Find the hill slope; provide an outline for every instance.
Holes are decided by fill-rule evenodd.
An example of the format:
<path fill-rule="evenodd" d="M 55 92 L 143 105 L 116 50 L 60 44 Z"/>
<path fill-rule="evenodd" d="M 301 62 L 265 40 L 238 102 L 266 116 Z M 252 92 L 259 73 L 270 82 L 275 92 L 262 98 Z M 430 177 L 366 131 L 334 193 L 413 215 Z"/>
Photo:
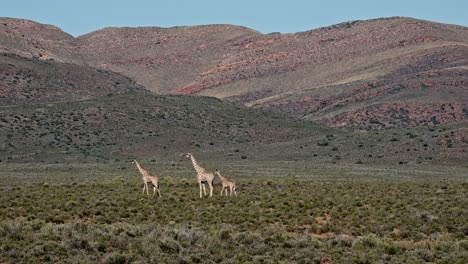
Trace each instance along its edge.
<path fill-rule="evenodd" d="M 154 95 L 138 92 L 130 92 L 109 96 L 97 97 L 89 100 L 70 102 L 41 103 L 0 107 L 0 162 L 104 162 L 137 158 L 154 159 L 160 161 L 179 161 L 181 153 L 192 152 L 206 160 L 240 162 L 244 159 L 254 160 L 304 160 L 317 163 L 407 164 L 425 163 L 444 164 L 464 164 L 468 156 L 468 129 L 467 125 L 428 127 L 365 132 L 357 131 L 352 133 L 323 127 L 282 115 L 230 104 L 214 98 L 168 95 Z"/>
<path fill-rule="evenodd" d="M 468 28 L 407 18 L 391 18 L 349 22 L 309 31 L 291 34 L 263 34 L 247 28 L 228 25 L 164 28 L 151 27 L 137 28 L 108 28 L 75 38 L 52 26 L 38 24 L 28 20 L 0 19 L 0 50 L 24 56 L 32 56 L 46 60 L 55 60 L 112 70 L 130 77 L 154 92 L 165 93 L 208 95 L 256 107 L 269 108 L 320 122 L 330 126 L 352 126 L 362 128 L 403 127 L 464 121 L 468 110 L 466 98 L 468 68 Z M 392 114 L 401 112 L 404 116 Z"/>
<path fill-rule="evenodd" d="M 12 54 L 0 53 L 0 106 L 17 105 L 21 104 L 84 100 L 111 94 L 122 93 L 134 90 L 144 91 L 144 88 L 138 85 L 133 81 L 127 77 L 104 70 L 81 66 L 74 64 L 40 60 L 36 58 L 29 59 Z"/>
<path fill-rule="evenodd" d="M 83 101 L 20 105 L 0 108 L 0 134 L 1 148 L 0 160 L 9 161 L 41 161 L 45 162 L 58 161 L 99 161 L 148 157 L 179 159 L 179 155 L 188 151 L 201 152 L 214 152 L 232 155 L 240 159 L 242 154 L 247 156 L 245 147 L 258 148 L 264 145 L 280 143 L 317 134 L 325 134 L 327 129 L 276 114 L 233 105 L 213 98 L 166 95 L 152 95 L 139 91 L 108 96 L 98 97 Z"/>
<path fill-rule="evenodd" d="M 312 162 L 405 164 L 410 163 L 444 163 L 457 164 L 467 159 L 468 131 L 464 125 L 431 128 L 395 129 L 380 133 L 376 131 L 365 133 L 361 131 L 351 132 L 327 128 L 283 115 L 230 103 L 213 98 L 175 95 L 153 95 L 126 77 L 107 71 L 73 64 L 42 60 L 35 58 L 29 59 L 10 54 L 0 54 L 0 162 L 102 162 L 140 158 L 173 161 L 181 159 L 179 154 L 190 151 L 207 160 L 217 161 L 254 160 L 307 160 Z"/>

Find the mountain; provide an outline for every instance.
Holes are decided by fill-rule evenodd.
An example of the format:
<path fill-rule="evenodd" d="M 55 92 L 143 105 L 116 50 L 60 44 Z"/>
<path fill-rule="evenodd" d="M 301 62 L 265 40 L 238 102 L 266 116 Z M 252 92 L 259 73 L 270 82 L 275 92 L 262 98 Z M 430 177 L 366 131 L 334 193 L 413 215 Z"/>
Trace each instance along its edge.
<path fill-rule="evenodd" d="M 275 110 L 318 122 L 334 127 L 354 127 L 364 129 L 396 127 L 411 127 L 427 124 L 462 122 L 468 119 L 467 83 L 468 69 L 468 28 L 400 17 L 361 21 L 352 21 L 309 31 L 290 34 L 265 34 L 243 27 L 228 25 L 217 25 L 165 28 L 152 27 L 130 28 L 106 28 L 75 38 L 53 26 L 39 24 L 31 21 L 5 18 L 0 19 L 0 52 L 109 70 L 129 77 L 154 92 L 161 94 L 185 94 L 213 96 L 224 100 L 243 103 L 248 106 Z"/>
<path fill-rule="evenodd" d="M 330 129 L 308 122 L 293 119 L 281 114 L 249 108 L 210 97 L 202 97 L 175 95 L 154 95 L 127 77 L 110 71 L 51 60 L 42 60 L 36 57 L 28 58 L 9 53 L 2 53 L 0 57 L 0 162 L 107 162 L 137 158 L 153 158 L 171 160 L 180 160 L 180 154 L 189 151 L 217 156 L 228 155 L 234 159 L 252 157 L 248 149 L 254 149 L 273 144 L 292 142 L 296 139 L 310 137 L 317 134 L 326 134 Z"/>
<path fill-rule="evenodd" d="M 75 38 L 55 27 L 17 19 L 0 19 L 0 162 L 108 162 L 138 158 L 178 161 L 182 152 L 193 151 L 208 160 L 309 160 L 313 162 L 387 164 L 426 163 L 459 164 L 466 161 L 468 138 L 466 119 L 466 49 L 462 43 L 464 28 L 402 18 L 344 23 L 328 28 L 294 34 L 262 34 L 246 28 L 224 25 L 169 28 L 109 28 Z M 382 44 L 388 32 L 373 35 L 391 25 L 401 25 L 411 22 L 426 30 L 432 29 L 442 40 L 415 40 L 388 46 Z M 321 37 L 335 38 L 350 32 L 361 32 L 361 36 L 374 36 L 366 48 L 349 42 L 357 36 L 349 36 L 319 47 L 329 50 L 327 54 L 315 53 L 316 63 L 311 62 L 309 56 Z M 394 128 L 387 130 L 346 130 L 326 127 L 314 122 L 321 122 L 331 127 Z M 216 96 L 224 100 L 201 96 L 188 96 L 184 94 Z M 373 29 L 370 34 L 361 29 L 372 25 Z M 345 48 L 337 44 L 346 40 Z M 419 126 L 428 122 L 435 126 Z M 140 59 L 152 55 L 151 59 Z M 204 85 L 211 81 L 216 84 Z"/>

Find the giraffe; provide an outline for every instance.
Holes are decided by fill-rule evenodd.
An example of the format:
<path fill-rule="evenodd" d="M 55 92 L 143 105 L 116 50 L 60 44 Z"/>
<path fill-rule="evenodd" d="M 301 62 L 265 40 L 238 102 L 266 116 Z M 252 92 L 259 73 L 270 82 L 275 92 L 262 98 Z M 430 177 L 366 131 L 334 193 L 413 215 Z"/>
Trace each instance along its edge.
<path fill-rule="evenodd" d="M 160 198 L 161 196 L 159 186 L 159 184 L 158 177 L 154 175 L 151 175 L 147 170 L 143 169 L 139 163 L 138 164 L 137 160 L 133 160 L 132 163 L 133 164 L 136 166 L 142 176 L 143 182 L 144 182 L 143 191 L 143 195 L 145 191 L 145 188 L 148 196 L 149 196 L 148 186 L 148 182 L 149 183 L 153 185 L 153 197 L 155 194 L 157 189 L 158 195 Z"/>
<path fill-rule="evenodd" d="M 205 196 L 206 195 L 207 195 L 204 182 L 208 183 L 208 185 L 210 189 L 210 197 L 212 197 L 213 189 L 213 184 L 215 175 L 211 172 L 208 171 L 199 165 L 192 154 L 188 153 L 184 155 L 186 158 L 190 158 L 192 162 L 194 168 L 197 173 L 197 177 L 199 185 L 200 191 L 200 198 L 202 198 L 202 188 Z"/>
<path fill-rule="evenodd" d="M 221 197 L 223 194 L 224 189 L 227 197 L 228 187 L 230 190 L 230 195 L 228 196 L 232 196 L 233 190 L 236 197 L 237 196 L 236 189 L 236 183 L 232 180 L 227 177 L 221 175 L 220 171 L 216 169 L 215 174 L 219 177 L 222 182 Z"/>

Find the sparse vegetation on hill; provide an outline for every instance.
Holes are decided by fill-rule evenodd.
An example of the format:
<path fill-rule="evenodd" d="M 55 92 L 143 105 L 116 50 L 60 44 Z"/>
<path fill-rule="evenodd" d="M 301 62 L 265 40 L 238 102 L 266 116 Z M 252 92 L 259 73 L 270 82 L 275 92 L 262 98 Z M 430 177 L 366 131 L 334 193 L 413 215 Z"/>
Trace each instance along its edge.
<path fill-rule="evenodd" d="M 208 95 L 257 107 L 263 107 L 321 122 L 329 126 L 367 128 L 411 127 L 434 123 L 452 123 L 465 122 L 467 118 L 463 111 L 468 109 L 466 94 L 467 84 L 468 33 L 465 27 L 442 24 L 409 18 L 395 17 L 394 18 L 353 21 L 318 29 L 292 34 L 263 34 L 247 28 L 229 25 L 163 28 L 154 27 L 132 28 L 107 28 L 74 38 L 54 27 L 24 20 L 0 19 L 0 51 L 47 60 L 54 60 L 115 71 L 130 77 L 150 90 L 162 94 L 170 93 Z"/>
<path fill-rule="evenodd" d="M 316 125 L 306 123 L 273 113 L 258 111 L 244 107 L 225 103 L 215 98 L 172 96 L 161 96 L 138 92 L 110 95 L 85 101 L 68 102 L 49 104 L 22 105 L 0 109 L 0 138 L 4 143 L 0 146 L 2 150 L 0 159 L 8 162 L 15 161 L 41 161 L 45 162 L 58 161 L 86 161 L 128 159 L 132 157 L 163 156 L 179 154 L 191 150 L 216 151 L 222 153 L 232 152 L 239 156 L 244 155 L 244 151 L 238 153 L 234 151 L 246 145 L 252 148 L 260 147 L 265 144 L 277 143 L 304 137 L 327 130 Z"/>
<path fill-rule="evenodd" d="M 235 157 L 241 160 L 251 159 L 260 160 L 309 160 L 313 162 L 352 163 L 359 161 L 363 163 L 396 164 L 440 163 L 457 164 L 463 163 L 467 159 L 468 133 L 467 125 L 424 127 L 413 129 L 397 129 L 381 131 L 344 131 L 327 128 L 265 111 L 260 111 L 242 106 L 225 103 L 215 98 L 156 95 L 136 91 L 128 93 L 111 95 L 83 101 L 11 106 L 0 108 L 0 162 L 84 162 L 126 160 L 143 157 L 162 159 L 177 159 L 177 155 L 189 151 L 200 151 L 209 156 Z"/>
<path fill-rule="evenodd" d="M 143 92 L 144 88 L 127 77 L 105 70 L 80 66 L 73 64 L 50 61 L 46 61 L 35 58 L 30 59 L 11 54 L 4 53 L 0 55 L 0 106 L 20 105 L 24 104 L 41 103 L 64 102 L 85 100 L 106 95 L 117 94 L 137 90 Z"/>
<path fill-rule="evenodd" d="M 111 72 L 68 64 L 21 58 L 15 55 L 5 54 L 0 59 L 1 72 L 0 121 L 0 162 L 83 162 L 124 160 L 139 157 L 151 157 L 173 159 L 179 154 L 188 151 L 201 151 L 209 156 L 231 156 L 242 160 L 253 159 L 309 160 L 315 162 L 348 163 L 387 163 L 401 165 L 423 163 L 445 163 L 456 164 L 467 160 L 468 131 L 465 125 L 443 125 L 429 118 L 432 126 L 422 126 L 416 129 L 398 129 L 382 131 L 345 131 L 323 127 L 266 111 L 259 111 L 242 106 L 223 102 L 214 98 L 152 95 L 127 78 Z M 438 112 L 461 121 L 466 112 L 462 105 L 447 104 Z M 382 120 L 373 120 L 365 128 L 382 127 Z M 406 120 L 410 120 L 405 114 L 411 114 L 402 110 L 396 113 Z M 349 120 L 356 125 L 364 126 L 353 118 Z"/>

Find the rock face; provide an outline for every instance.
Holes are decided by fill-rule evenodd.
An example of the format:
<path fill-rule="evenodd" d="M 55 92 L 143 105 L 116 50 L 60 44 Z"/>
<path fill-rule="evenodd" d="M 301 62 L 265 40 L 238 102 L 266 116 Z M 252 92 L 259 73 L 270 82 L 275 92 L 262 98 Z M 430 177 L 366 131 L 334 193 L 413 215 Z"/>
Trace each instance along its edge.
<path fill-rule="evenodd" d="M 228 25 L 164 28 L 149 27 L 139 28 L 108 28 L 75 38 L 55 27 L 24 20 L 0 19 L 0 52 L 47 60 L 52 60 L 113 71 L 129 77 L 153 92 L 164 94 L 207 95 L 252 106 L 284 112 L 335 127 L 380 128 L 417 126 L 423 124 L 431 124 L 467 121 L 468 113 L 468 28 L 407 18 L 391 18 L 349 22 L 309 31 L 291 34 L 263 34 L 247 28 Z"/>

